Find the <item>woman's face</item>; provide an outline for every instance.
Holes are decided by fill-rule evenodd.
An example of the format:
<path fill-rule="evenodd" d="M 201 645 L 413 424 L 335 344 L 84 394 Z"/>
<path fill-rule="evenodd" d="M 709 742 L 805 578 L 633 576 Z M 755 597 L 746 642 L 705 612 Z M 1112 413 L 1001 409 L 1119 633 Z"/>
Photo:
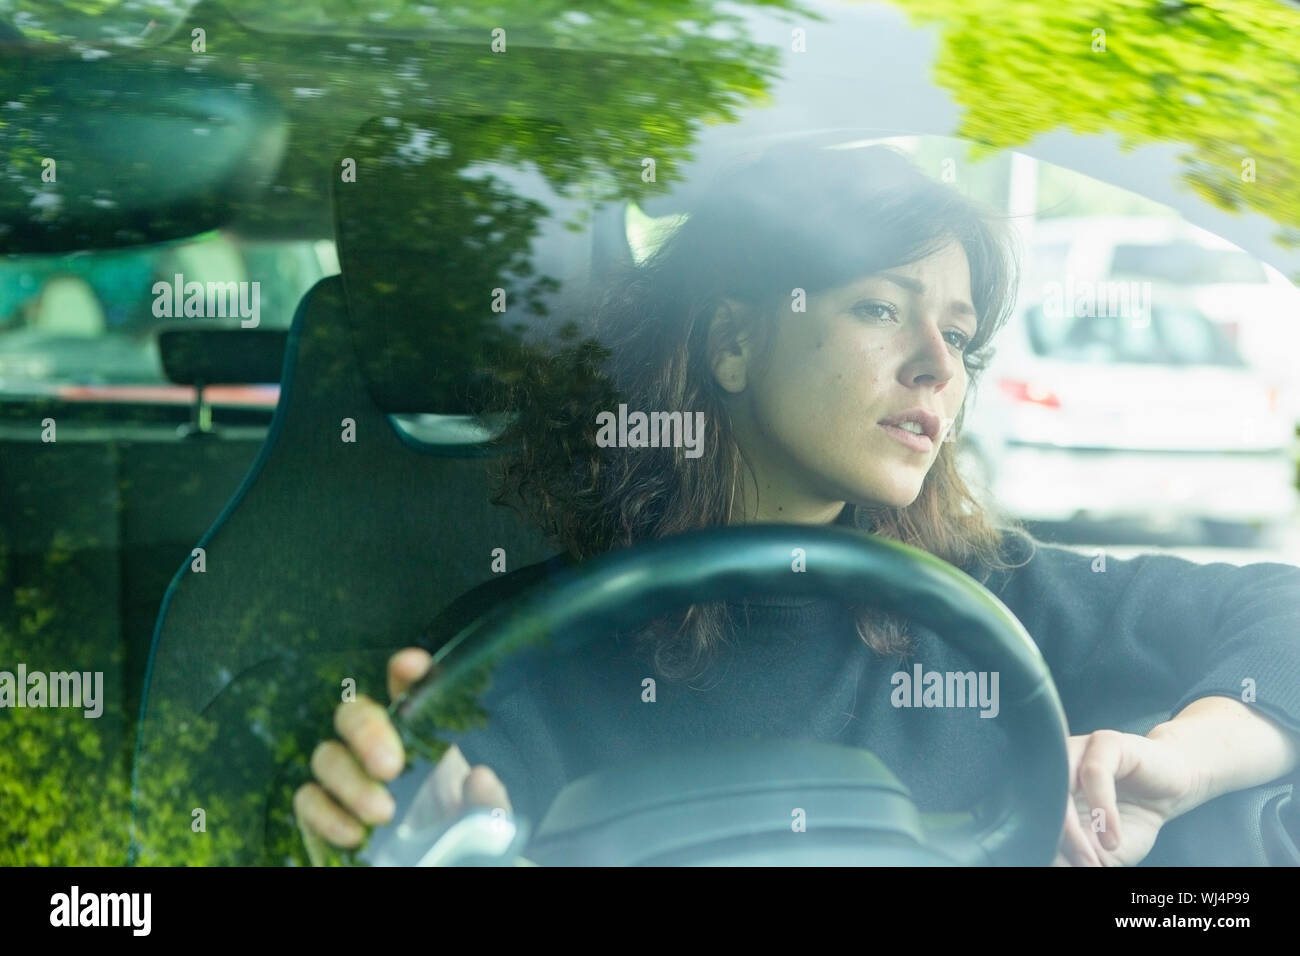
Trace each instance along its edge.
<path fill-rule="evenodd" d="M 969 265 L 962 246 L 954 239 L 924 259 L 808 296 L 805 311 L 785 314 L 774 331 L 771 356 L 762 364 L 748 338 L 723 346 L 725 339 L 711 340 L 714 377 L 727 393 L 737 440 L 758 482 L 744 489 L 745 516 L 750 521 L 829 522 L 839 514 L 845 503 L 902 507 L 913 503 L 965 396 L 968 380 L 962 354 L 976 331 Z"/>

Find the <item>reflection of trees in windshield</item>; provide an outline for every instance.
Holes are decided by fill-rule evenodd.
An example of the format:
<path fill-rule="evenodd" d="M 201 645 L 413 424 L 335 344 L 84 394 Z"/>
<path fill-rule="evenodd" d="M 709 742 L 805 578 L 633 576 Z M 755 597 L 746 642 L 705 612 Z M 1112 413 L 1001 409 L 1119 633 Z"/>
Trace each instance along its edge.
<path fill-rule="evenodd" d="M 237 203 L 240 224 L 325 237 L 333 232 L 325 192 L 338 178 L 342 146 L 367 120 L 419 110 L 492 116 L 520 112 L 563 122 L 570 138 L 566 142 L 534 141 L 525 136 L 510 143 L 513 157 L 527 157 L 558 190 L 600 177 L 638 183 L 641 157 L 655 157 L 662 180 L 688 158 L 688 145 L 703 124 L 733 121 L 744 107 L 762 98 L 774 77 L 780 50 L 747 36 L 745 3 L 720 8 L 703 0 L 660 6 L 618 1 L 575 19 L 566 5 L 525 2 L 437 9 L 437 40 L 412 40 L 413 33 L 359 43 L 356 38 L 254 32 L 223 21 L 219 56 L 214 42 L 208 56 L 195 56 L 188 42 L 155 47 L 122 68 L 144 75 L 178 69 L 269 89 L 289 113 L 289 145 L 268 203 L 258 197 Z M 336 23 L 364 11 L 368 30 L 412 16 L 427 20 L 426 9 L 389 1 L 336 10 L 328 2 L 285 10 L 296 29 L 322 17 Z M 25 82 L 23 61 L 16 59 L 0 71 L 7 99 L 30 109 L 42 93 Z M 499 135 L 466 136 L 456 145 L 466 162 L 506 160 Z M 33 22 L 62 20 L 63 4 L 32 4 Z M 491 52 L 492 28 L 518 29 L 503 54 Z M 272 23 L 276 16 L 259 6 L 233 14 L 249 24 Z M 809 14 L 791 0 L 763 0 L 752 6 Z M 39 171 L 40 149 L 32 142 L 22 172 Z"/>
<path fill-rule="evenodd" d="M 1300 244 L 1300 132 L 1294 120 L 1300 113 L 1300 38 L 1296 12 L 1282 4 L 1138 4 L 1109 0 L 1084 7 L 1024 0 L 972 3 L 962 0 L 895 0 L 918 22 L 939 25 L 942 41 L 935 74 L 965 111 L 956 134 L 993 148 L 1014 148 L 1062 126 L 1079 134 L 1116 134 L 1126 146 L 1162 143 L 1184 144 L 1184 180 L 1203 198 L 1224 210 L 1260 212 L 1284 227 L 1279 239 L 1289 245 Z"/>
<path fill-rule="evenodd" d="M 528 272 L 530 246 L 548 209 L 497 181 L 465 173 L 476 164 L 530 165 L 561 196 L 593 184 L 600 194 L 642 199 L 655 190 L 640 179 L 642 157 L 656 159 L 660 185 L 672 181 L 702 123 L 728 121 L 764 95 L 775 75 L 778 50 L 745 36 L 742 19 L 702 0 L 657 6 L 625 0 L 576 19 L 554 4 L 517 3 L 439 10 L 458 43 L 255 34 L 221 18 L 221 41 L 203 57 L 176 41 L 130 61 L 132 70 L 181 69 L 232 77 L 271 89 L 289 113 L 290 143 L 269 200 L 242 203 L 239 220 L 250 227 L 332 234 L 327 188 L 344 189 L 338 163 L 357 142 L 382 164 L 388 152 L 383 116 L 442 133 L 455 149 L 451 156 L 386 168 L 361 164 L 360 175 L 410 176 L 409 204 L 363 192 L 354 227 L 376 246 L 355 250 L 375 267 L 354 291 L 438 306 L 432 316 L 387 312 L 398 334 L 366 353 L 374 382 L 387 362 L 406 374 L 431 356 L 442 368 L 428 388 L 440 394 L 460 384 L 457 373 L 495 356 L 504 382 L 550 373 L 483 308 L 493 287 L 519 289 L 538 315 L 551 284 Z M 303 860 L 289 821 L 289 799 L 314 744 L 327 735 L 344 679 L 355 679 L 358 691 L 383 700 L 383 664 L 398 635 L 365 633 L 352 626 L 374 599 L 361 582 L 321 575 L 297 539 L 250 544 L 216 539 L 209 550 L 208 582 L 221 596 L 189 614 L 194 629 L 163 632 L 137 768 L 139 862 L 193 864 Z M 1117 131 L 1129 142 L 1190 142 L 1187 180 L 1225 209 L 1252 208 L 1297 227 L 1297 37 L 1288 10 L 1131 7 L 1112 2 L 1081 12 L 1026 3 L 972 5 L 926 0 L 915 14 L 944 27 L 939 75 L 967 108 L 962 135 L 997 146 L 1019 145 L 1062 121 L 1079 132 Z M 116 725 L 30 710 L 8 714 L 0 778 L 23 798 L 0 822 L 0 862 L 89 863 L 120 862 L 126 832 L 122 736 L 130 737 L 133 701 L 117 699 Z M 93 606 L 98 590 L 87 588 L 80 617 L 59 582 L 116 569 L 120 557 L 109 538 L 72 539 L 59 532 L 76 521 L 69 513 L 43 518 L 60 526 L 38 549 L 0 540 L 0 622 L 0 652 L 35 667 L 120 667 L 112 609 Z M 28 109 L 41 91 L 24 88 L 24 62 L 0 68 L 11 100 Z M 400 32 L 421 8 L 371 2 L 360 5 Z M 295 24 L 330 21 L 342 6 L 322 0 L 292 9 Z M 506 55 L 490 53 L 489 27 L 524 23 Z M 52 39 L 65 3 L 26 5 Z M 237 3 L 233 15 L 268 24 L 276 12 Z M 341 387 L 350 369 L 321 370 L 320 388 Z M 39 150 L 23 142 L 22 173 L 39 168 Z M 1240 181 L 1241 157 L 1257 160 L 1258 181 Z M 1108 54 L 1090 51 L 1095 27 L 1107 29 Z M 575 348 L 573 384 L 585 388 L 583 352 Z M 188 576 L 170 610 L 184 607 L 196 581 Z M 514 116 L 509 122 L 471 122 L 471 116 Z M 170 491 L 180 509 L 188 492 L 180 483 Z M 385 261 L 381 252 L 406 249 L 409 258 Z M 476 717 L 474 700 L 464 700 L 464 720 Z M 205 810 L 205 830 L 194 829 L 197 808 Z M 585 55 L 571 46 L 601 46 Z"/>
<path fill-rule="evenodd" d="M 115 1 L 81 4 L 27 0 L 21 4 L 22 17 L 11 24 L 0 24 L 0 38 L 14 40 L 20 37 L 29 42 L 69 45 L 79 53 L 89 54 L 90 49 L 101 44 L 132 46 L 157 42 L 179 27 L 199 0 L 135 0 L 125 3 Z"/>
<path fill-rule="evenodd" d="M 757 0 L 729 7 L 706 0 L 674 0 L 667 4 L 648 4 L 640 0 L 610 0 L 581 9 L 570 0 L 483 0 L 458 4 L 414 5 L 392 0 L 315 0 L 283 9 L 250 0 L 227 0 L 226 6 L 234 17 L 254 29 L 280 30 L 317 28 L 345 33 L 364 32 L 371 42 L 382 42 L 390 37 L 436 33 L 487 42 L 493 29 L 504 29 L 508 41 L 530 46 L 631 51 L 656 50 L 667 56 L 744 59 L 750 51 L 746 19 L 750 8 L 794 8 L 787 0 Z"/>
<path fill-rule="evenodd" d="M 196 865 L 303 864 L 307 862 L 292 822 L 291 799 L 312 749 L 326 733 L 347 679 L 355 681 L 357 693 L 383 700 L 384 652 L 275 658 L 232 681 L 199 715 L 186 700 L 152 697 L 142 730 L 142 747 L 136 758 L 134 841 L 139 865 Z"/>
<path fill-rule="evenodd" d="M 560 281 L 537 266 L 534 245 L 554 214 L 545 197 L 586 208 L 606 198 L 654 195 L 672 181 L 701 122 L 731 119 L 742 105 L 763 95 L 777 52 L 747 41 L 691 40 L 701 59 L 654 58 L 650 85 L 646 57 L 521 49 L 494 63 L 483 47 L 416 45 L 419 55 L 400 60 L 325 39 L 306 42 L 275 36 L 237 46 L 245 66 L 275 87 L 319 87 L 323 95 L 292 101 L 293 139 L 277 192 L 282 205 L 245 209 L 249 222 L 303 212 L 312 222 L 320 216 L 324 186 L 333 183 L 350 327 L 304 330 L 329 358 L 312 370 L 308 401 L 353 394 L 356 361 L 371 397 L 384 411 L 475 411 L 549 353 L 520 339 L 522 317 L 546 317 Z M 291 792 L 306 778 L 309 753 L 328 735 L 344 679 L 355 679 L 357 692 L 385 700 L 383 669 L 389 654 L 420 635 L 376 634 L 355 622 L 373 620 L 374 591 L 365 582 L 392 569 L 337 566 L 357 559 L 319 554 L 290 540 L 240 541 L 219 534 L 209 542 L 206 575 L 187 575 L 173 598 L 155 656 L 137 766 L 137 845 L 139 863 L 304 861 L 291 821 Z M 487 672 L 458 684 L 455 699 L 438 701 L 434 722 L 451 730 L 483 719 L 475 694 L 487 683 Z M 198 855 L 189 822 L 195 807 L 205 808 L 209 838 Z M 672 33 L 680 10 L 649 11 L 663 22 L 655 33 Z M 512 172 L 542 178 L 542 189 L 516 189 Z M 644 156 L 657 161 L 654 182 L 642 178 Z M 340 176 L 344 158 L 356 161 L 355 181 Z M 573 323 L 562 322 L 561 339 L 573 342 Z M 497 289 L 505 291 L 505 310 L 492 308 Z M 702 29 L 716 20 L 701 6 Z M 445 542 L 450 555 L 464 542 Z"/>
<path fill-rule="evenodd" d="M 13 480 L 25 470 L 22 450 L 10 447 L 0 459 L 0 484 L 8 495 L 0 522 L 0 669 L 12 673 L 23 663 L 29 673 L 78 671 L 102 674 L 102 714 L 91 719 L 79 708 L 4 707 L 0 717 L 0 865 L 113 865 L 122 863 L 126 848 L 125 810 L 133 716 L 124 700 L 121 680 L 124 649 L 118 638 L 118 622 L 101 604 L 106 582 L 115 579 L 112 529 L 105 527 L 98 504 L 78 492 L 78 483 L 97 470 L 93 451 L 63 459 L 66 466 L 43 476 L 49 494 L 38 495 Z M 64 506 L 53 522 L 30 507 L 36 501 L 60 501 Z"/>

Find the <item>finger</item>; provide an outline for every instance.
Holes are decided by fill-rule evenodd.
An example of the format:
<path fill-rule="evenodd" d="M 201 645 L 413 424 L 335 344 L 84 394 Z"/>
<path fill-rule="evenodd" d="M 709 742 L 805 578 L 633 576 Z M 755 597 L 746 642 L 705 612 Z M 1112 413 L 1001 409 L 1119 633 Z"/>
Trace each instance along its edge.
<path fill-rule="evenodd" d="M 326 866 L 328 862 L 326 841 L 311 827 L 299 819 L 298 828 L 306 850 L 311 866 L 316 867 Z"/>
<path fill-rule="evenodd" d="M 1071 866 L 1101 866 L 1101 860 L 1080 821 L 1073 793 L 1068 800 L 1062 834 L 1059 845 L 1060 852 Z"/>
<path fill-rule="evenodd" d="M 421 647 L 404 648 L 389 659 L 387 673 L 387 684 L 390 701 L 396 699 L 427 672 L 432 664 L 432 655 Z"/>
<path fill-rule="evenodd" d="M 342 704 L 336 708 L 334 723 L 336 732 L 358 758 L 369 776 L 387 781 L 397 776 L 404 767 L 405 753 L 401 740 L 385 709 L 376 702 L 362 695 L 356 701 Z"/>
<path fill-rule="evenodd" d="M 452 744 L 435 768 L 432 775 L 433 795 L 438 812 L 446 816 L 453 816 L 459 814 L 463 806 L 463 794 L 465 783 L 471 768 L 458 747 Z"/>
<path fill-rule="evenodd" d="M 308 828 L 325 840 L 337 847 L 352 848 L 359 846 L 365 835 L 365 828 L 361 822 L 341 808 L 322 787 L 314 783 L 307 783 L 295 792 L 293 803 L 295 815 L 301 827 Z"/>
<path fill-rule="evenodd" d="M 1079 780 L 1091 808 L 1101 810 L 1101 829 L 1098 835 L 1101 845 L 1110 851 L 1119 847 L 1121 837 L 1115 780 L 1127 774 L 1131 768 L 1125 766 L 1128 747 L 1123 735 L 1116 731 L 1102 730 L 1092 734 L 1086 753 L 1080 763 L 1078 774 Z"/>
<path fill-rule="evenodd" d="M 505 787 L 490 768 L 485 765 L 478 765 L 471 769 L 465 779 L 463 790 L 464 807 L 502 808 L 507 812 L 513 812 Z"/>
<path fill-rule="evenodd" d="M 1067 752 L 1069 767 L 1069 786 L 1072 791 L 1078 788 L 1079 784 L 1078 777 L 1078 768 L 1082 758 L 1087 749 L 1088 743 L 1091 735 L 1084 734 L 1067 737 Z"/>
<path fill-rule="evenodd" d="M 1079 765 L 1087 748 L 1090 735 L 1075 735 L 1067 738 L 1068 775 L 1068 790 L 1065 816 L 1059 843 L 1059 855 L 1063 861 L 1061 865 L 1074 866 L 1101 866 L 1100 859 L 1093 844 L 1080 824 L 1075 796 L 1081 792 L 1078 777 Z"/>
<path fill-rule="evenodd" d="M 341 806 L 366 823 L 376 825 L 388 822 L 395 811 L 395 802 L 385 787 L 367 775 L 352 753 L 340 741 L 328 740 L 320 743 L 313 752 L 310 762 L 312 772 L 319 782 Z"/>

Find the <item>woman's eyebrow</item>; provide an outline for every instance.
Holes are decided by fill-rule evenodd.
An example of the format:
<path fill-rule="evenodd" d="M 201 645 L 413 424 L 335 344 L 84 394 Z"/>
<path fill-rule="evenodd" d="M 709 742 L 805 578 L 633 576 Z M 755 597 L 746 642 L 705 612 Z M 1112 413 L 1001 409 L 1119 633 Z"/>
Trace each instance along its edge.
<path fill-rule="evenodd" d="M 918 296 L 924 296 L 926 291 L 925 284 L 916 279 L 898 274 L 886 272 L 880 273 L 873 277 L 886 280 Z M 968 315 L 974 318 L 978 318 L 975 308 L 967 300 L 955 299 L 950 304 L 951 311 Z"/>

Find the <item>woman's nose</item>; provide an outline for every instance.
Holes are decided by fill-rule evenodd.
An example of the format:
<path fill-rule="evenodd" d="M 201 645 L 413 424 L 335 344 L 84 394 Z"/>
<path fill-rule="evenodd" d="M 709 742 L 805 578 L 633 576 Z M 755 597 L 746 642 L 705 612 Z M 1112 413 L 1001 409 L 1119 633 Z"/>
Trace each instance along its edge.
<path fill-rule="evenodd" d="M 904 384 L 912 385 L 929 383 L 943 385 L 957 374 L 957 357 L 943 337 L 943 332 L 936 323 L 927 320 L 916 327 L 909 342 L 910 356 L 902 371 Z"/>

